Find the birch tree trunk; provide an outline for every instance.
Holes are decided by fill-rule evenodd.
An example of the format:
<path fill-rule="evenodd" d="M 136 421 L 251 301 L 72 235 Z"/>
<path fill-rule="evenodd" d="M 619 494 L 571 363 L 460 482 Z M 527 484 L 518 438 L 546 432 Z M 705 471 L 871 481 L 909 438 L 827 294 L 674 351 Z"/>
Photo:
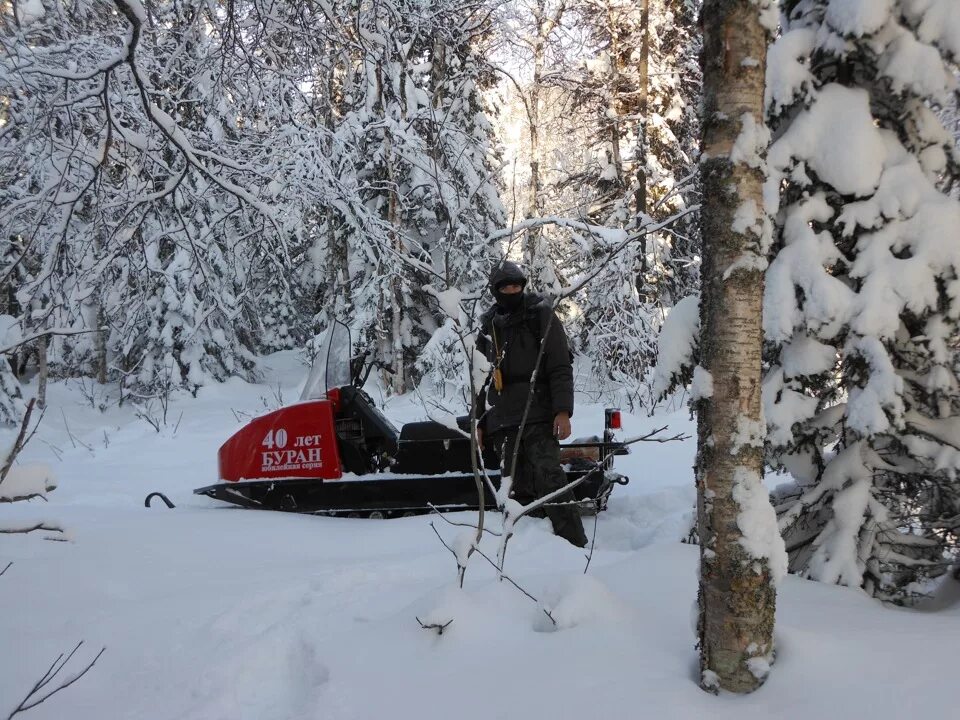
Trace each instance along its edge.
<path fill-rule="evenodd" d="M 106 315 L 98 299 L 98 305 L 96 315 L 97 328 L 94 335 L 94 357 L 96 381 L 102 385 L 106 384 L 108 377 L 107 354 L 107 330 L 101 329 L 106 327 Z"/>
<path fill-rule="evenodd" d="M 638 112 L 639 120 L 637 124 L 637 163 L 636 167 L 637 185 L 635 196 L 637 227 L 642 223 L 642 216 L 647 213 L 647 165 L 649 152 L 648 129 L 649 99 L 649 58 L 650 52 L 649 29 L 649 0 L 641 0 L 640 5 L 641 14 L 640 21 L 641 44 L 638 73 Z M 645 233 L 641 238 L 641 264 L 637 279 L 637 288 L 641 297 L 648 297 L 647 279 L 648 261 L 647 263 L 648 239 Z"/>
<path fill-rule="evenodd" d="M 351 304 L 351 290 L 349 272 L 349 258 L 346 237 L 337 231 L 337 212 L 330 206 L 321 211 L 327 215 L 327 240 L 328 250 L 327 283 L 327 303 L 333 306 L 332 317 L 339 317 L 346 314 L 346 310 Z M 331 50 L 331 65 L 327 72 L 326 105 L 324 113 L 324 125 L 330 135 L 327 144 L 331 157 L 334 153 L 333 138 L 337 117 L 342 115 L 344 94 L 338 79 L 338 63 L 343 62 L 345 66 L 347 62 Z M 314 313 L 321 311 L 323 307 L 315 307 Z M 345 69 L 343 75 L 347 74 Z"/>
<path fill-rule="evenodd" d="M 750 692 L 762 684 L 773 658 L 775 583 L 783 549 L 774 518 L 772 536 L 769 525 L 772 512 L 762 485 L 764 432 L 761 414 L 761 310 L 763 290 L 763 243 L 769 227 L 762 210 L 763 156 L 769 136 L 763 125 L 764 73 L 768 31 L 760 22 L 760 8 L 766 0 L 705 0 L 703 10 L 704 49 L 702 59 L 704 77 L 703 158 L 701 165 L 704 198 L 701 217 L 704 246 L 701 311 L 701 363 L 712 377 L 712 396 L 698 400 L 698 452 L 696 468 L 700 546 L 700 569 L 698 634 L 702 688 L 713 691 Z M 744 222 L 746 212 L 757 221 Z"/>
<path fill-rule="evenodd" d="M 647 176 L 646 167 L 649 145 L 647 134 L 648 130 L 649 96 L 649 57 L 650 53 L 649 30 L 649 0 L 640 0 L 641 15 L 640 20 L 641 45 L 638 72 L 639 87 L 637 88 L 638 98 L 637 102 L 639 119 L 638 123 L 637 152 L 637 188 L 635 200 L 638 215 L 647 213 Z M 646 240 L 646 235 L 642 239 L 645 250 Z M 646 252 L 643 256 L 644 265 L 646 262 Z"/>
<path fill-rule="evenodd" d="M 543 17 L 539 13 L 536 17 L 538 28 L 538 33 L 534 40 L 533 56 L 534 68 L 528 99 L 530 174 L 525 214 L 527 218 L 539 217 L 543 214 L 540 193 L 542 185 L 540 177 L 540 94 L 544 64 L 546 39 L 543 34 Z M 533 269 L 539 250 L 540 229 L 530 229 L 527 233 L 525 245 L 524 259 L 527 267 Z"/>
<path fill-rule="evenodd" d="M 48 365 L 48 336 L 44 335 L 37 339 L 38 367 L 38 377 L 37 406 L 41 409 L 46 408 L 46 394 L 49 374 Z"/>
<path fill-rule="evenodd" d="M 406 390 L 403 325 L 403 315 L 407 311 L 403 289 L 403 281 L 399 271 L 395 271 L 391 281 L 390 335 L 391 357 L 394 372 L 389 377 L 389 386 L 394 394 L 403 394 Z M 388 128 L 384 148 L 389 191 L 387 215 L 387 221 L 390 227 L 389 235 L 398 258 L 404 254 L 403 233 L 400 209 L 399 186 L 393 149 L 393 130 Z M 390 72 L 387 76 L 381 75 L 381 98 L 384 103 L 386 92 L 383 86 L 385 79 L 389 84 L 394 72 L 400 75 L 399 84 L 392 86 L 403 88 L 408 58 L 398 54 L 397 58 L 392 57 L 390 49 L 384 48 L 384 69 L 389 68 Z M 408 111 L 405 93 L 401 92 L 399 99 L 401 127 L 406 125 Z M 394 66 L 401 63 L 400 67 Z"/>
<path fill-rule="evenodd" d="M 617 189 L 622 188 L 624 183 L 623 162 L 621 147 L 622 118 L 630 112 L 623 99 L 622 72 L 625 68 L 629 52 L 621 38 L 620 33 L 622 18 L 615 13 L 612 3 L 608 1 L 606 5 L 607 29 L 610 39 L 610 69 L 608 103 L 608 111 L 611 117 L 610 128 L 610 137 L 612 160 L 615 170 Z"/>
<path fill-rule="evenodd" d="M 393 373 L 388 373 L 385 378 L 393 394 L 403 394 L 406 390 L 404 368 L 402 322 L 404 307 L 402 280 L 398 272 L 395 272 L 390 282 L 390 295 L 391 305 L 389 309 L 390 325 L 387 356 L 391 358 Z M 396 177 L 394 173 L 391 136 L 387 135 L 384 143 L 389 189 L 387 215 L 387 220 L 391 228 L 390 237 L 399 256 L 404 252 L 401 237 Z"/>

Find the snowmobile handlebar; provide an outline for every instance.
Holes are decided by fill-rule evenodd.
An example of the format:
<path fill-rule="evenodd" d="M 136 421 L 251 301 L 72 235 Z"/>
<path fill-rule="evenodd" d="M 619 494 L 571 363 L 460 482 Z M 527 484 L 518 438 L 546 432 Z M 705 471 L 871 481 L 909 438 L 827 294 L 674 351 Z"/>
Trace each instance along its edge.
<path fill-rule="evenodd" d="M 358 388 L 362 388 L 365 384 L 370 374 L 375 367 L 382 369 L 391 374 L 395 373 L 394 367 L 387 363 L 374 359 L 368 360 L 372 353 L 369 349 L 351 360 L 351 368 L 352 384 Z"/>

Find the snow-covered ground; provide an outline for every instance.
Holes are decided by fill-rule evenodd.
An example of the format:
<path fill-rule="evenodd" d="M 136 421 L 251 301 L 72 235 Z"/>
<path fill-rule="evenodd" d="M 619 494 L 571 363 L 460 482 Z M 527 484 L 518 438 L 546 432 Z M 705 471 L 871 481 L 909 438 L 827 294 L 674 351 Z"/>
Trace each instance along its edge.
<path fill-rule="evenodd" d="M 936 611 L 910 611 L 882 606 L 858 592 L 787 577 L 779 594 L 777 663 L 768 684 L 750 697 L 708 696 L 697 687 L 692 612 L 696 591 L 697 548 L 679 543 L 689 526 L 694 496 L 691 475 L 695 442 L 638 446 L 617 464 L 632 483 L 618 490 L 598 524 L 596 551 L 586 576 L 584 553 L 550 534 L 546 520 L 523 520 L 509 550 L 507 573 L 548 607 L 560 625 L 555 630 L 539 607 L 495 574 L 479 557 L 471 561 L 464 590 L 456 588 L 454 558 L 436 541 L 430 521 L 451 541 L 454 529 L 429 516 L 383 521 L 326 518 L 234 509 L 191 494 L 192 489 L 216 480 L 216 450 L 246 417 L 294 398 L 305 373 L 292 352 L 266 358 L 264 385 L 232 382 L 200 391 L 198 398 L 175 398 L 159 433 L 128 406 L 98 411 L 75 383 L 53 385 L 41 428 L 22 456 L 22 463 L 47 462 L 59 483 L 46 502 L 0 504 L 0 527 L 45 520 L 64 526 L 70 542 L 47 542 L 42 534 L 0 536 L 0 570 L 13 561 L 0 583 L 0 717 L 11 711 L 58 654 L 86 641 L 64 673 L 86 664 L 103 645 L 108 649 L 87 676 L 27 714 L 27 718 L 252 720 L 414 718 L 578 718 L 849 718 L 954 717 L 956 641 L 960 636 L 960 595 L 954 582 L 945 588 Z M 626 435 L 664 424 L 691 434 L 693 426 L 683 409 L 654 417 L 626 416 Z M 602 406 L 581 404 L 574 418 L 574 434 L 589 435 L 601 429 Z M 426 415 L 414 398 L 399 398 L 385 408 L 397 423 Z M 142 499 L 151 490 L 165 491 L 178 507 L 144 509 Z M 442 635 L 420 629 L 416 619 L 452 623 Z"/>

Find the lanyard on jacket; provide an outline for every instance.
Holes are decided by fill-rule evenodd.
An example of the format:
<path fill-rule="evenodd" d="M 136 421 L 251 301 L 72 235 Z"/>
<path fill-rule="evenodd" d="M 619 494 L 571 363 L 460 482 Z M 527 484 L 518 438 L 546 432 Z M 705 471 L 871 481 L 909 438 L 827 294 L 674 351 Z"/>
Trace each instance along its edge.
<path fill-rule="evenodd" d="M 500 352 L 495 326 L 495 325 L 491 320 L 491 329 L 495 352 L 495 366 L 493 372 L 493 381 L 496 392 L 501 393 L 504 387 L 502 371 L 501 372 L 500 366 L 502 359 Z"/>

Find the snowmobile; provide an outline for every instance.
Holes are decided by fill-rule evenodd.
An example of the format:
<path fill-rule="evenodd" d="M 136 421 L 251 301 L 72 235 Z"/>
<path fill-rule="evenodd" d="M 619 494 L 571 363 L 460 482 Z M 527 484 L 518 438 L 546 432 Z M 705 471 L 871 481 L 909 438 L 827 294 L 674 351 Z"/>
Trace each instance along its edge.
<path fill-rule="evenodd" d="M 313 364 L 299 402 L 255 418 L 226 441 L 218 452 L 220 482 L 193 490 L 198 494 L 244 507 L 352 517 L 392 517 L 430 512 L 477 509 L 479 502 L 469 435 L 469 417 L 457 418 L 457 428 L 433 421 L 406 423 L 398 430 L 362 388 L 377 363 L 369 361 L 369 353 L 351 359 L 350 331 L 343 324 L 333 324 Z M 583 512 L 603 511 L 614 487 L 629 480 L 611 469 L 613 457 L 628 450 L 614 440 L 614 431 L 620 427 L 620 411 L 609 409 L 603 435 L 560 445 L 562 464 L 569 481 L 581 480 L 574 492 Z M 499 488 L 500 463 L 488 446 L 476 460 L 477 472 L 485 473 L 491 482 L 483 481 L 486 507 L 496 506 L 489 485 Z"/>

